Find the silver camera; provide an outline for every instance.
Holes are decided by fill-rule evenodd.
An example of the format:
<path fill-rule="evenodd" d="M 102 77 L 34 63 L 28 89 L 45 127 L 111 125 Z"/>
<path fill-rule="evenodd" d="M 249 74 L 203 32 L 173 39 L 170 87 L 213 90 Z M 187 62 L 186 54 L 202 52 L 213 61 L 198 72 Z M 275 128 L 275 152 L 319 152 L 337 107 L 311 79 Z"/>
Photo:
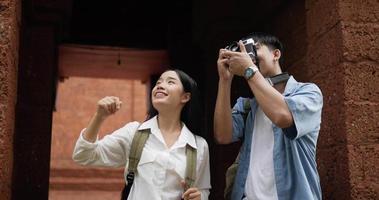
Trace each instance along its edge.
<path fill-rule="evenodd" d="M 242 42 L 245 47 L 246 50 L 248 54 L 256 65 L 258 65 L 258 60 L 256 48 L 256 43 L 253 38 L 245 38 L 247 39 L 243 39 Z M 238 42 L 234 41 L 229 45 L 225 47 L 225 49 L 236 52 L 240 52 L 240 48 L 239 47 Z"/>

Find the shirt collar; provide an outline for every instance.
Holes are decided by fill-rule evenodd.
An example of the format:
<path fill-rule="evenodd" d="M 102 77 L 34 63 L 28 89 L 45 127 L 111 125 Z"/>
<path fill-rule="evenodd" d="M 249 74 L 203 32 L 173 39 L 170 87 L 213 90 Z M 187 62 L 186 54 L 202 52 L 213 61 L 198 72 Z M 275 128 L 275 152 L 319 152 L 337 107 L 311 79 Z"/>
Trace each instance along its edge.
<path fill-rule="evenodd" d="M 178 139 L 178 145 L 185 145 L 187 144 L 196 149 L 197 149 L 196 141 L 195 136 L 187 127 L 183 122 L 183 126 L 181 130 L 181 133 Z"/>
<path fill-rule="evenodd" d="M 195 136 L 187 127 L 184 123 L 182 123 L 183 127 L 182 127 L 180 135 L 177 142 L 175 143 L 175 147 L 181 147 L 186 145 L 187 144 L 196 149 L 197 149 L 196 140 L 195 141 Z M 163 137 L 158 126 L 157 116 L 154 116 L 154 117 L 142 123 L 138 129 L 139 130 L 151 129 L 150 130 L 150 132 L 163 142 Z"/>
<path fill-rule="evenodd" d="M 284 96 L 288 96 L 289 94 L 293 93 L 293 89 L 294 91 L 298 82 L 292 77 L 294 76 L 290 76 L 290 77 L 287 82 L 286 85 L 284 92 Z"/>
<path fill-rule="evenodd" d="M 154 132 L 155 130 L 159 130 L 158 126 L 157 117 L 158 116 L 154 116 L 154 117 L 142 123 L 138 128 L 138 130 L 152 129 L 151 130 L 151 132 Z"/>

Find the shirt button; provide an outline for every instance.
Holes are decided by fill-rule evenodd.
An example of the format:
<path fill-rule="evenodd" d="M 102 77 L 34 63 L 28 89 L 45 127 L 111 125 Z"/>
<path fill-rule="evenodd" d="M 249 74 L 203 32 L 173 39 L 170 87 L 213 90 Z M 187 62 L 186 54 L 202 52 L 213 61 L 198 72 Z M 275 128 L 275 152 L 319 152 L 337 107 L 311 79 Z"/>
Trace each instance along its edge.
<path fill-rule="evenodd" d="M 153 181 L 156 185 L 160 186 L 160 185 L 164 184 L 165 180 L 165 173 L 164 171 L 160 171 L 156 170 L 155 173 L 155 177 L 154 175 Z"/>

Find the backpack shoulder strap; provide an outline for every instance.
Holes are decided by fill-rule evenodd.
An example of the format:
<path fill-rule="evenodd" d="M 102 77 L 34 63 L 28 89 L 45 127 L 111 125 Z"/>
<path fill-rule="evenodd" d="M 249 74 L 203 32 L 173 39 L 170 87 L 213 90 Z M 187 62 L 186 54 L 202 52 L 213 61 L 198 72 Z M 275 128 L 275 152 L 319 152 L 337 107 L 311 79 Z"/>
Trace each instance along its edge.
<path fill-rule="evenodd" d="M 251 110 L 250 99 L 248 98 L 244 98 L 243 101 L 243 107 L 244 111 L 243 111 L 242 115 L 244 122 L 244 126 L 246 126 L 246 123 L 248 115 Z"/>
<path fill-rule="evenodd" d="M 186 175 L 185 180 L 186 186 L 185 190 L 194 186 L 194 183 L 196 179 L 196 175 L 197 157 L 197 150 L 194 148 L 187 144 L 186 147 L 186 157 L 187 161 L 186 168 Z M 196 137 L 195 135 L 195 139 L 196 141 Z"/>
<path fill-rule="evenodd" d="M 137 171 L 137 167 L 140 160 L 143 149 L 144 146 L 150 134 L 150 130 L 146 129 L 148 130 L 138 130 L 133 138 L 129 156 L 129 160 L 128 173 L 132 172 L 134 175 Z M 185 181 L 187 186 L 186 190 L 191 187 L 193 187 L 194 183 L 196 179 L 196 175 L 197 155 L 197 150 L 189 145 L 186 145 L 186 158 L 187 162 L 186 169 L 186 174 Z"/>
<path fill-rule="evenodd" d="M 134 136 L 132 142 L 129 155 L 129 163 L 128 170 L 129 172 L 133 172 L 135 174 L 137 171 L 137 167 L 140 160 L 143 149 L 144 146 L 150 134 L 150 130 L 148 129 L 144 129 L 146 130 L 138 130 Z"/>
<path fill-rule="evenodd" d="M 243 114 L 245 119 L 243 120 L 245 120 L 247 116 L 251 109 L 250 100 L 249 98 L 244 98 L 243 101 L 244 114 Z"/>

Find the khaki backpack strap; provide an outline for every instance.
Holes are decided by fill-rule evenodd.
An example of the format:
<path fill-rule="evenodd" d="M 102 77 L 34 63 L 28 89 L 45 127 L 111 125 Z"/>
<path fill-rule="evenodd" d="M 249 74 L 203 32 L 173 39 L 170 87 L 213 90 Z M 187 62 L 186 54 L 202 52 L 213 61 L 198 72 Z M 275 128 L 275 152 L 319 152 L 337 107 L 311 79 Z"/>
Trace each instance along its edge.
<path fill-rule="evenodd" d="M 243 104 L 244 112 L 247 113 L 251 110 L 250 99 L 249 98 L 245 98 L 244 100 L 243 98 Z"/>
<path fill-rule="evenodd" d="M 186 171 L 186 175 L 185 180 L 186 186 L 185 191 L 189 188 L 193 187 L 196 179 L 196 175 L 197 155 L 197 150 L 189 145 L 187 143 L 186 150 L 186 156 L 187 160 Z"/>
<path fill-rule="evenodd" d="M 129 158 L 129 162 L 128 171 L 131 172 L 136 173 L 138 164 L 140 160 L 143 149 L 146 142 L 150 134 L 150 130 L 148 129 L 144 129 L 146 130 L 138 130 L 133 138 L 130 150 Z"/>

